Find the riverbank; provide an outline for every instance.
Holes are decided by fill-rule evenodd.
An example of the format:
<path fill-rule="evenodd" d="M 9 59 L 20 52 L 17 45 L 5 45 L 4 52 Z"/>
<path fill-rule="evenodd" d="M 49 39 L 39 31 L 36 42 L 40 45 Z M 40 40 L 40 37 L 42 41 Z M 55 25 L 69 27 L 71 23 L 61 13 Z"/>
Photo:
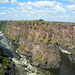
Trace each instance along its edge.
<path fill-rule="evenodd" d="M 14 62 L 10 59 L 4 50 L 4 48 L 3 50 L 1 46 L 0 48 L 0 75 L 15 75 L 15 66 Z"/>

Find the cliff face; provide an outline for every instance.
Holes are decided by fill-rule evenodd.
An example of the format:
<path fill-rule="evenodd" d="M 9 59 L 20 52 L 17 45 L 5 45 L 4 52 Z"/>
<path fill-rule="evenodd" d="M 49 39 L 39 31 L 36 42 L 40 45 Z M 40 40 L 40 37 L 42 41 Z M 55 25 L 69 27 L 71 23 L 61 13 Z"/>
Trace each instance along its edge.
<path fill-rule="evenodd" d="M 14 42 L 19 44 L 20 45 L 18 49 L 18 51 L 22 54 L 29 56 L 31 56 L 32 60 L 31 58 L 32 62 L 30 63 L 35 66 L 37 66 L 43 68 L 49 68 L 54 67 L 52 68 L 59 67 L 60 67 L 61 57 L 60 59 L 60 54 L 58 48 L 59 44 L 60 45 L 65 48 L 69 51 L 72 52 L 72 53 L 74 57 L 75 51 L 75 46 L 74 48 L 75 44 L 75 24 L 73 23 L 56 23 L 41 21 L 42 22 L 38 21 L 14 21 L 12 22 L 7 22 L 7 26 L 5 30 L 5 33 L 10 40 Z"/>

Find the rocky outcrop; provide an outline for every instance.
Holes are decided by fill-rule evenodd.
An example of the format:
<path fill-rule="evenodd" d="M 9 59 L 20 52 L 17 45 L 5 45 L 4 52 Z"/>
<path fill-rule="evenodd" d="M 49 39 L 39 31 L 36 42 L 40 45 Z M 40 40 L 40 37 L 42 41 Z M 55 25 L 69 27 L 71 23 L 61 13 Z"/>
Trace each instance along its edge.
<path fill-rule="evenodd" d="M 42 45 L 35 45 L 33 49 L 31 50 L 32 56 L 32 65 L 42 68 L 55 68 L 60 67 L 60 61 L 61 63 L 60 54 L 58 50 L 58 49 L 57 45 L 56 47 L 52 45 L 48 45 L 48 46 L 44 44 L 40 44 Z"/>

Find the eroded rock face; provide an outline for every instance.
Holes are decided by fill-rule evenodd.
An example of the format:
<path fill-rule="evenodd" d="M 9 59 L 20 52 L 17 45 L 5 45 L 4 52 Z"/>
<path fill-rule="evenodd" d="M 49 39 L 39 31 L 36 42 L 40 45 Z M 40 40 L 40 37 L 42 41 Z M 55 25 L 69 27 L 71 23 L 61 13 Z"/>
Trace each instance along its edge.
<path fill-rule="evenodd" d="M 60 54 L 58 50 L 58 47 L 53 47 L 55 46 L 42 44 L 40 45 L 35 45 L 33 49 L 31 50 L 32 56 L 32 65 L 37 66 L 41 68 L 52 68 L 50 67 L 55 68 L 60 67 L 60 61 L 61 63 Z"/>
<path fill-rule="evenodd" d="M 5 32 L 5 33 L 10 40 L 14 42 L 19 44 L 20 45 L 18 49 L 18 51 L 22 54 L 27 56 L 31 56 L 32 57 L 31 61 L 32 59 L 32 63 L 31 64 L 35 66 L 40 66 L 38 67 L 44 68 L 59 67 L 60 65 L 61 60 L 60 55 L 58 49 L 58 48 L 59 47 L 55 46 L 55 44 L 58 45 L 59 44 L 64 46 L 62 47 L 66 47 L 70 50 L 72 50 L 72 48 L 74 48 L 75 44 L 75 40 L 74 42 L 75 37 L 74 34 L 75 36 L 74 31 L 75 33 L 74 24 L 60 23 L 49 23 L 45 22 L 31 21 L 20 22 L 20 21 L 18 22 L 7 22 L 7 26 Z M 70 33 L 73 32 L 72 34 Z M 75 52 L 74 50 L 73 51 Z"/>

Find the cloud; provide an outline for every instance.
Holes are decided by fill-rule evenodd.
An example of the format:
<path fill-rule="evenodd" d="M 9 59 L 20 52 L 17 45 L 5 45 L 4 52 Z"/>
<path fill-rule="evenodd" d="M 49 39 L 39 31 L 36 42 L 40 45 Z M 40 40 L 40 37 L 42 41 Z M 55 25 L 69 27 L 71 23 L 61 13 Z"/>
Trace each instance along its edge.
<path fill-rule="evenodd" d="M 61 16 L 61 14 L 63 15 L 63 14 L 65 14 L 66 11 L 66 9 L 62 7 L 63 4 L 59 2 L 53 1 L 51 2 L 51 1 L 36 1 L 36 2 L 30 2 L 30 1 L 29 2 L 17 2 L 15 1 L 17 3 L 17 7 L 15 9 L 14 8 L 9 8 L 13 12 L 12 15 L 16 15 L 16 17 L 18 17 L 17 19 L 20 19 L 23 18 L 23 19 L 40 19 L 41 17 L 42 19 L 47 19 L 47 18 L 52 17 L 53 18 L 53 16 L 57 16 L 58 17 L 59 14 Z M 19 16 L 21 16 L 21 18 Z M 18 15 L 20 15 L 18 16 Z M 13 17 L 13 16 L 12 16 Z M 25 16 L 25 17 L 24 17 Z"/>
<path fill-rule="evenodd" d="M 43 10 L 48 9 L 50 9 L 47 11 L 59 12 L 63 12 L 64 13 L 66 11 L 62 6 L 61 7 L 62 3 L 54 1 L 53 2 L 47 1 L 42 1 L 32 2 L 28 1 L 30 2 L 27 2 L 30 6 L 39 8 L 40 9 L 45 9 Z"/>
<path fill-rule="evenodd" d="M 6 7 L 0 7 L 0 9 L 6 9 Z"/>
<path fill-rule="evenodd" d="M 66 10 L 62 7 L 58 5 L 57 5 L 52 9 L 55 10 L 57 12 L 64 13 Z"/>
<path fill-rule="evenodd" d="M 12 14 L 12 12 L 8 10 L 5 10 L 3 11 L 9 14 Z"/>
<path fill-rule="evenodd" d="M 36 6 L 34 7 L 38 7 L 41 8 L 39 7 L 44 8 L 53 7 L 55 4 L 53 2 L 47 1 L 43 1 L 31 2 L 29 0 L 28 4 L 31 5 Z"/>
<path fill-rule="evenodd" d="M 28 10 L 36 9 L 39 10 L 37 9 L 41 10 L 41 9 L 49 11 L 50 14 L 53 10 L 53 13 L 60 13 L 58 12 L 62 13 L 65 13 L 66 9 L 65 11 L 65 8 L 62 7 L 62 3 L 54 1 L 50 2 L 52 1 L 42 1 L 30 2 L 31 1 L 27 2 L 17 2 L 16 0 L 12 0 L 10 1 L 14 4 L 15 4 L 19 5 L 16 7 L 17 9 Z M 33 15 L 34 13 L 33 11 L 33 13 L 31 12 Z"/>
<path fill-rule="evenodd" d="M 71 10 L 75 11 L 75 5 L 67 5 L 66 8 Z"/>
<path fill-rule="evenodd" d="M 70 10 L 71 11 L 73 11 L 71 12 L 75 14 L 75 5 L 67 5 L 66 8 Z"/>
<path fill-rule="evenodd" d="M 18 3 L 17 0 L 11 0 L 11 2 L 13 5 Z"/>
<path fill-rule="evenodd" d="M 0 12 L 0 15 L 6 15 L 8 14 L 4 12 Z"/>
<path fill-rule="evenodd" d="M 22 13 L 28 13 L 28 11 L 27 10 L 23 10 Z"/>
<path fill-rule="evenodd" d="M 9 3 L 9 1 L 7 0 L 0 0 L 0 3 Z"/>
<path fill-rule="evenodd" d="M 62 0 L 64 1 L 68 1 L 74 3 L 75 3 L 75 0 Z"/>
<path fill-rule="evenodd" d="M 22 3 L 18 2 L 19 7 L 17 8 L 22 9 L 26 9 L 31 10 L 32 8 L 30 5 L 24 2 Z"/>

